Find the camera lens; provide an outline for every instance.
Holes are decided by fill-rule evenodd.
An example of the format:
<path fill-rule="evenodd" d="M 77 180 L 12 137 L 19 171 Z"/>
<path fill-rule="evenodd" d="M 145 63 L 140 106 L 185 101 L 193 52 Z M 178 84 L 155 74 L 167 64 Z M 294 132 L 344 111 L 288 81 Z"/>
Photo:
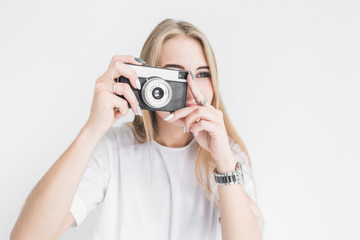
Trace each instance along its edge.
<path fill-rule="evenodd" d="M 163 89 L 159 88 L 160 87 L 156 87 L 153 91 L 152 94 L 155 99 L 160 99 L 164 96 L 164 92 Z"/>
<path fill-rule="evenodd" d="M 162 79 L 158 77 L 153 77 L 148 79 L 147 80 L 141 90 L 142 97 L 144 101 L 145 104 L 152 108 L 157 109 L 165 106 L 171 101 L 172 97 L 172 90 L 171 86 L 167 83 L 167 81 Z"/>

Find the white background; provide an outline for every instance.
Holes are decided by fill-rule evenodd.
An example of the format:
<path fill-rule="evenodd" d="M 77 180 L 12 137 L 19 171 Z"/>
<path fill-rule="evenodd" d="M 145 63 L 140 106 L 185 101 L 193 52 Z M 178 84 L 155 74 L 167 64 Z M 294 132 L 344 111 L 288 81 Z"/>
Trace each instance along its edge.
<path fill-rule="evenodd" d="M 0 135 L 0 185 L 1 189 L 0 220 L 0 239 L 7 239 L 28 195 L 39 180 L 72 142 L 88 117 L 92 99 L 95 80 L 105 71 L 112 56 L 116 54 L 128 54 L 139 56 L 142 45 L 153 28 L 165 18 L 188 21 L 199 27 L 207 36 L 215 50 L 220 74 L 220 89 L 229 114 L 238 131 L 248 148 L 253 163 L 258 195 L 258 203 L 265 219 L 265 239 L 359 239 L 360 195 L 359 191 L 360 101 L 360 6 L 358 1 L 321 1 L 317 0 L 297 1 L 153 1 L 7 1 L 1 0 L 0 5 L 0 108 L 1 114 Z M 89 239 L 96 222 L 99 209 L 95 209 L 79 228 L 69 229 L 61 239 Z M 129 114 L 126 120 L 131 120 L 133 116 Z"/>

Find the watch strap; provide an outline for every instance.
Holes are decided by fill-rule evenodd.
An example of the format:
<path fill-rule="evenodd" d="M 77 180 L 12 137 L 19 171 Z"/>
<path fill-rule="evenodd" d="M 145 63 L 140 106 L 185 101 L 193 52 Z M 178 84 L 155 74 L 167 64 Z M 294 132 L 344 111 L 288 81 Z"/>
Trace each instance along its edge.
<path fill-rule="evenodd" d="M 241 184 L 245 181 L 244 180 L 242 168 L 240 161 L 237 161 L 235 166 L 235 170 L 231 172 L 223 173 L 218 173 L 216 168 L 215 167 L 214 173 L 215 181 L 217 185 L 222 185 L 220 186 L 236 184 Z"/>

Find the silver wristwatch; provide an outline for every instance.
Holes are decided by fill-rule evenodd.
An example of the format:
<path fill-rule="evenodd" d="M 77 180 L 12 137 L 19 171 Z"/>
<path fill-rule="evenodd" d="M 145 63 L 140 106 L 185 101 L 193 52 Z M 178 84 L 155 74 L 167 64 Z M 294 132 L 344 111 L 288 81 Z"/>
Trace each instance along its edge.
<path fill-rule="evenodd" d="M 242 184 L 244 181 L 243 173 L 242 171 L 242 167 L 240 161 L 237 161 L 236 165 L 235 166 L 235 170 L 231 172 L 223 173 L 218 173 L 216 168 L 215 167 L 214 173 L 215 181 L 217 185 L 221 185 L 221 186 L 225 185 L 238 184 Z"/>

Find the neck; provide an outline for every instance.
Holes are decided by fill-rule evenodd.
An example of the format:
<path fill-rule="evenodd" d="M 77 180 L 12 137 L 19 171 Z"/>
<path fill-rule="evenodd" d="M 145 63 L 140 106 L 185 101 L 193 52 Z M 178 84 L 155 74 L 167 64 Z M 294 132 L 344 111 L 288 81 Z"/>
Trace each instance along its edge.
<path fill-rule="evenodd" d="M 189 132 L 184 133 L 183 131 L 183 127 L 177 125 L 172 123 L 169 123 L 158 117 L 156 113 L 157 130 L 157 134 L 154 140 L 160 144 L 167 147 L 174 148 L 178 148 L 183 147 L 190 143 L 193 138 L 192 134 Z"/>

